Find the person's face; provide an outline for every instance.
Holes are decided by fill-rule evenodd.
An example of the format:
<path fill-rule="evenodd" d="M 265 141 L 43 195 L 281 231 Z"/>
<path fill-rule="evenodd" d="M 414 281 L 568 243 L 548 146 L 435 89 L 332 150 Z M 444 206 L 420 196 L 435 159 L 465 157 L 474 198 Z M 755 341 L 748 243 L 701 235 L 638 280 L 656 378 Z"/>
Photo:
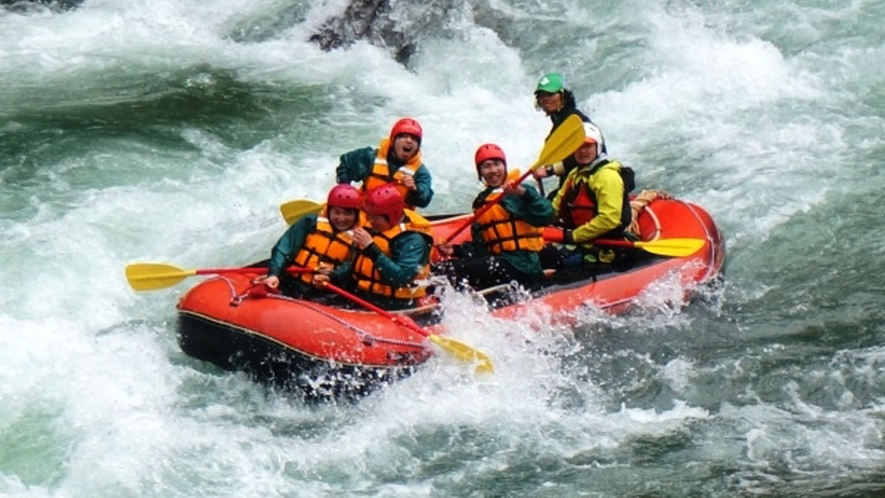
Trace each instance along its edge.
<path fill-rule="evenodd" d="M 495 188 L 500 187 L 505 181 L 507 176 L 506 165 L 504 162 L 499 159 L 489 159 L 479 164 L 479 171 L 480 175 L 488 186 Z"/>
<path fill-rule="evenodd" d="M 341 231 L 349 230 L 354 227 L 357 220 L 357 210 L 332 206 L 329 211 L 329 221 L 336 230 Z"/>
<path fill-rule="evenodd" d="M 552 93 L 542 92 L 538 92 L 536 95 L 538 106 L 548 115 L 553 114 L 561 108 L 563 104 L 561 92 Z"/>
<path fill-rule="evenodd" d="M 417 154 L 419 150 L 419 141 L 415 136 L 408 134 L 399 134 L 394 140 L 393 146 L 395 155 L 403 162 L 407 162 Z"/>
<path fill-rule="evenodd" d="M 373 230 L 376 232 L 383 232 L 393 227 L 393 225 L 388 219 L 386 215 L 370 215 L 369 220 Z"/>
<path fill-rule="evenodd" d="M 574 153 L 574 157 L 577 163 L 583 165 L 589 164 L 596 159 L 598 155 L 597 150 L 597 144 L 594 142 L 586 142 Z"/>

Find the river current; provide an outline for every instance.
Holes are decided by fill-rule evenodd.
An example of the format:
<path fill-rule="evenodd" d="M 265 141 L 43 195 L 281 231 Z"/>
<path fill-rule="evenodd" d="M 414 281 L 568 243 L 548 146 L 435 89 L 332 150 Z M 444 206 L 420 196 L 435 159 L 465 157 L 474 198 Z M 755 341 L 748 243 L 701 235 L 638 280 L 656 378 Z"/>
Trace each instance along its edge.
<path fill-rule="evenodd" d="M 344 1 L 218 0 L 88 0 L 73 10 L 36 7 L 0 10 L 0 425 L 0 497 L 313 497 L 317 496 L 626 497 L 871 497 L 885 494 L 885 270 L 885 224 L 875 205 L 885 186 L 885 42 L 885 4 L 878 0 L 758 0 L 754 1 L 436 0 L 411 6 L 417 50 L 406 67 L 393 60 L 390 50 L 364 42 L 326 53 L 305 40 L 325 19 L 344 10 Z M 532 90 L 543 72 L 561 71 L 584 109 L 605 131 L 610 155 L 634 167 L 640 188 L 660 188 L 708 209 L 725 235 L 729 253 L 725 283 L 684 304 L 673 304 L 683 290 L 660 281 L 625 315 L 614 317 L 588 306 L 572 328 L 498 322 L 467 296 L 452 296 L 446 305 L 458 338 L 492 355 L 497 373 L 481 380 L 440 355 L 411 376 L 356 403 L 309 404 L 181 354 L 175 339 L 175 302 L 196 278 L 166 290 L 135 294 L 122 273 L 132 261 L 166 262 L 185 268 L 239 266 L 265 257 L 285 227 L 277 207 L 292 198 L 320 199 L 332 184 L 339 154 L 377 143 L 398 117 L 413 116 L 425 127 L 423 148 L 437 194 L 427 214 L 465 211 L 478 187 L 471 159 L 478 143 L 497 141 L 516 166 L 533 164 L 550 126 L 533 106 Z"/>

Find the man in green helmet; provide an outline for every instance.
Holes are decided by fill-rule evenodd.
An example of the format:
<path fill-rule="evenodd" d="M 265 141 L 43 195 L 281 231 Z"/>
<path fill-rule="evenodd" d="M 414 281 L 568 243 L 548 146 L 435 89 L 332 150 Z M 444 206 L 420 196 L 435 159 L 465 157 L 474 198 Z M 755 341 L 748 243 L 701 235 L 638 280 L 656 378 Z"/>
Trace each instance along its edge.
<path fill-rule="evenodd" d="M 551 135 L 565 119 L 574 114 L 579 116 L 583 122 L 591 122 L 590 118 L 577 108 L 574 94 L 565 87 L 564 79 L 560 73 L 550 73 L 543 76 L 539 81 L 535 91 L 536 107 L 550 117 L 552 124 Z"/>
<path fill-rule="evenodd" d="M 565 87 L 564 77 L 559 73 L 547 73 L 539 80 L 535 92 L 535 98 L 536 108 L 543 111 L 551 119 L 552 127 L 548 137 L 552 134 L 565 119 L 572 115 L 577 115 L 583 122 L 592 123 L 591 119 L 576 107 L 576 101 L 573 93 Z M 578 165 L 570 155 L 568 158 L 561 162 L 544 166 L 533 171 L 533 175 L 540 183 L 541 179 L 552 176 L 559 176 L 559 185 L 547 195 L 549 199 L 553 199 L 564 183 L 566 175 Z M 605 153 L 604 149 L 599 152 Z"/>

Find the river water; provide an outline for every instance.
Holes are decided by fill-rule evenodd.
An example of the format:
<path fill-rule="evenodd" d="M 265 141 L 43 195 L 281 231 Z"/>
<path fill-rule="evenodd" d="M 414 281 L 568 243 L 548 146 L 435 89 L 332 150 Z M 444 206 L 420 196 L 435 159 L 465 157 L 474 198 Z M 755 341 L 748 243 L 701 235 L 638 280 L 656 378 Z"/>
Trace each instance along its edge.
<path fill-rule="evenodd" d="M 364 43 L 326 54 L 304 40 L 325 18 L 344 9 L 344 2 L 261 0 L 90 0 L 71 12 L 37 8 L 0 11 L 0 476 L 0 497 L 284 497 L 349 496 L 593 497 L 880 496 L 885 492 L 885 275 L 885 222 L 875 206 L 885 186 L 885 81 L 884 4 L 879 0 L 756 0 L 752 1 L 436 0 L 407 9 L 419 48 L 407 68 L 392 60 L 390 51 Z M 185 268 L 237 266 L 265 257 L 284 228 L 277 206 L 294 198 L 320 198 L 331 185 L 339 153 L 377 143 L 399 116 L 415 116 L 425 127 L 424 151 L 437 194 L 426 214 L 464 211 L 478 188 L 471 160 L 478 143 L 501 143 L 514 166 L 532 164 L 550 125 L 533 107 L 531 92 L 540 74 L 563 71 L 580 104 L 605 131 L 610 154 L 635 168 L 639 187 L 662 188 L 710 210 L 726 237 L 729 253 L 726 283 L 681 306 L 672 303 L 682 290 L 660 281 L 627 315 L 614 317 L 588 307 L 574 327 L 538 327 L 537 319 L 502 324 L 465 296 L 450 297 L 448 318 L 460 339 L 492 355 L 497 373 L 481 380 L 445 357 L 434 358 L 415 375 L 355 403 L 308 404 L 181 354 L 174 335 L 175 302 L 195 279 L 169 289 L 136 295 L 126 284 L 122 269 L 136 261 L 166 262 Z"/>

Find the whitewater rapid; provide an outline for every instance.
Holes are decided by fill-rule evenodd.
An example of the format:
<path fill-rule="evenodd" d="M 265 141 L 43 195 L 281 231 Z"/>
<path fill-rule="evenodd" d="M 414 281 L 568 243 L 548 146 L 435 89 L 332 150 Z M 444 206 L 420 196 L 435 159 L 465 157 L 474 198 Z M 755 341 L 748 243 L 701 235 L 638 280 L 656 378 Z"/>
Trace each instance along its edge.
<path fill-rule="evenodd" d="M 94 0 L 72 11 L 0 12 L 0 373 L 0 495 L 30 497 L 109 496 L 623 496 L 656 493 L 662 496 L 863 495 L 881 493 L 883 349 L 882 224 L 877 202 L 885 150 L 882 5 L 862 0 L 839 6 L 786 1 L 744 2 L 555 1 L 431 2 L 447 21 L 421 29 L 420 49 L 407 68 L 367 41 L 327 54 L 305 39 L 345 3 L 214 0 L 197 5 L 174 0 L 113 2 Z M 544 327 L 544 315 L 501 324 L 467 296 L 453 296 L 444 306 L 458 338 L 494 356 L 496 375 L 483 380 L 438 357 L 413 376 L 355 404 L 309 405 L 181 354 L 174 338 L 175 303 L 188 284 L 138 295 L 127 286 L 122 269 L 135 261 L 169 262 L 183 268 L 238 266 L 264 257 L 285 228 L 277 207 L 292 198 L 319 199 L 332 184 L 339 154 L 377 143 L 399 116 L 415 116 L 425 129 L 424 153 L 437 192 L 428 214 L 465 210 L 478 188 L 471 160 L 477 144 L 493 141 L 504 147 L 513 166 L 525 168 L 536 160 L 550 124 L 533 106 L 531 93 L 541 73 L 562 70 L 582 107 L 604 130 L 611 155 L 637 169 L 639 187 L 662 188 L 709 210 L 726 236 L 729 254 L 726 284 L 685 305 L 674 303 L 683 290 L 661 281 L 627 316 L 611 317 L 589 306 L 571 327 Z"/>

